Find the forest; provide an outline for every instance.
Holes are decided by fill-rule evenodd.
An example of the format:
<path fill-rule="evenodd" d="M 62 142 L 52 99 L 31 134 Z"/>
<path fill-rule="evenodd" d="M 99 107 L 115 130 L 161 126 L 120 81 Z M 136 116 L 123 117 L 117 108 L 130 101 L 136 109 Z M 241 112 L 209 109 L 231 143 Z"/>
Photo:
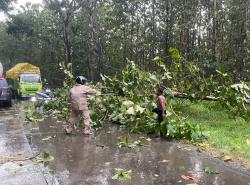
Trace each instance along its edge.
<path fill-rule="evenodd" d="M 33 63 L 42 69 L 43 77 L 54 87 L 59 86 L 64 81 L 64 76 L 59 69 L 59 63 L 73 63 L 73 73 L 77 75 L 82 74 L 92 81 L 99 82 L 101 74 L 119 74 L 126 65 L 128 60 L 134 61 L 141 69 L 154 70 L 154 65 L 151 61 L 156 57 L 160 57 L 166 66 L 170 69 L 174 64 L 169 48 L 175 48 L 179 50 L 183 62 L 195 64 L 203 71 L 204 77 L 208 78 L 219 70 L 232 75 L 234 84 L 243 81 L 249 81 L 250 62 L 249 57 L 249 1 L 245 0 L 147 0 L 65 0 L 44 0 L 42 5 L 28 3 L 20 8 L 16 14 L 11 14 L 11 0 L 1 1 L 0 11 L 6 12 L 9 18 L 5 21 L 0 23 L 0 60 L 8 70 L 15 64 L 24 61 Z"/>

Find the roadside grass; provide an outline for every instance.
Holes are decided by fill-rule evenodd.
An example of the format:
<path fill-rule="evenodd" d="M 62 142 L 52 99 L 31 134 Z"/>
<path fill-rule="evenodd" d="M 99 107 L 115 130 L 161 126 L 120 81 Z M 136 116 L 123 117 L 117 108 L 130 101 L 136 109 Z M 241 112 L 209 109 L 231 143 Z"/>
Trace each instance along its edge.
<path fill-rule="evenodd" d="M 201 125 L 204 129 L 210 133 L 208 140 L 207 139 L 208 144 L 218 149 L 222 149 L 228 152 L 228 154 L 234 157 L 246 159 L 249 164 L 250 160 L 250 145 L 247 144 L 247 139 L 250 139 L 250 123 L 240 118 L 230 118 L 230 115 L 224 110 L 222 108 L 217 102 L 206 101 L 200 102 L 191 102 L 188 100 L 178 100 L 173 103 L 176 111 L 182 114 L 189 119 L 190 122 L 197 123 Z"/>

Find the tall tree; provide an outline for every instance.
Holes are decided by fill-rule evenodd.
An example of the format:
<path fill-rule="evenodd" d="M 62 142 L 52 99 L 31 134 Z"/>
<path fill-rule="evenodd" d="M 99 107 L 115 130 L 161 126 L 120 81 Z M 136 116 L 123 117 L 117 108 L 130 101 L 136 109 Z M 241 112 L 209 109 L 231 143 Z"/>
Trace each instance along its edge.
<path fill-rule="evenodd" d="M 73 18 L 76 11 L 81 8 L 81 1 L 73 0 L 61 0 L 63 1 L 55 0 L 45 0 L 45 3 L 48 8 L 58 14 L 62 22 L 62 33 L 64 44 L 64 48 L 65 54 L 64 52 L 65 58 L 65 62 L 67 63 L 71 63 L 72 53 L 72 46 L 69 39 L 69 26 Z"/>
<path fill-rule="evenodd" d="M 249 0 L 243 0 L 164 0 L 46 0 L 43 10 L 31 6 L 19 11 L 16 16 L 12 16 L 7 26 L 3 26 L 2 31 L 6 29 L 9 34 L 9 39 L 0 38 L 6 43 L 1 45 L 7 48 L 11 45 L 9 40 L 13 39 L 17 49 L 11 58 L 7 52 L 0 55 L 1 60 L 8 60 L 13 64 L 19 60 L 27 60 L 46 67 L 42 67 L 48 77 L 54 75 L 47 69 L 51 68 L 56 70 L 60 62 L 73 63 L 73 73 L 78 74 L 83 74 L 92 80 L 99 81 L 101 73 L 116 74 L 126 65 L 128 59 L 132 60 L 143 68 L 149 70 L 154 70 L 154 63 L 150 62 L 157 56 L 161 56 L 170 69 L 172 60 L 168 51 L 171 46 L 179 49 L 183 58 L 198 65 L 203 68 L 205 72 L 204 77 L 214 73 L 216 68 L 221 68 L 228 72 L 233 73 L 236 81 L 241 79 L 250 80 L 248 73 L 250 62 L 249 51 L 250 47 L 248 34 L 249 24 Z M 5 36 L 2 32 L 0 37 Z"/>
<path fill-rule="evenodd" d="M 0 12 L 3 12 L 8 13 L 8 10 L 9 12 L 12 8 L 11 4 L 12 2 L 16 2 L 16 0 L 0 0 Z"/>

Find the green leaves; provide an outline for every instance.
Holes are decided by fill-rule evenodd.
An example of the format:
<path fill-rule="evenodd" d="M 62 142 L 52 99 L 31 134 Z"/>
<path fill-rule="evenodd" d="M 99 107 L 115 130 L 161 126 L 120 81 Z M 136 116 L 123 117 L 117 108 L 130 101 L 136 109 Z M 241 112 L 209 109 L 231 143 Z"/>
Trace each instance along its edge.
<path fill-rule="evenodd" d="M 25 114 L 25 120 L 29 122 L 42 122 L 44 119 L 42 115 L 38 114 L 36 110 L 36 106 L 32 103 L 28 102 L 23 102 L 21 105 L 21 109 Z"/>
<path fill-rule="evenodd" d="M 17 1 L 15 0 L 1 0 L 0 3 L 0 12 L 3 12 L 1 11 L 5 12 L 10 11 L 12 8 L 11 3 Z"/>
<path fill-rule="evenodd" d="M 119 143 L 117 144 L 119 148 L 126 147 L 128 146 L 129 142 L 127 137 L 123 138 L 120 138 Z"/>
<path fill-rule="evenodd" d="M 141 141 L 139 140 L 133 142 L 129 141 L 127 137 L 123 138 L 121 138 L 119 139 L 119 143 L 117 144 L 119 148 L 125 147 L 134 149 L 135 148 L 141 145 Z"/>
<path fill-rule="evenodd" d="M 51 155 L 49 154 L 51 153 L 46 152 L 42 153 L 42 155 L 36 160 L 39 162 L 49 162 L 54 160 L 54 157 Z"/>
<path fill-rule="evenodd" d="M 250 109 L 246 107 L 246 101 L 249 95 L 249 88 L 246 83 L 243 82 L 239 84 L 236 84 L 232 85 L 232 78 L 231 76 L 227 74 L 217 70 L 217 74 L 219 79 L 222 83 L 221 84 L 214 87 L 215 95 L 217 96 L 220 103 L 222 107 L 226 109 L 231 117 L 235 118 L 236 117 L 240 117 L 246 120 L 250 120 Z"/>
<path fill-rule="evenodd" d="M 135 115 L 136 112 L 135 111 L 134 107 L 130 107 L 126 112 L 126 114 L 131 115 Z"/>
<path fill-rule="evenodd" d="M 183 118 L 174 114 L 170 115 L 168 115 L 166 119 L 162 122 L 160 127 L 161 133 L 165 135 L 167 138 L 172 139 L 185 139 L 193 141 L 197 141 L 197 140 L 205 138 L 207 136 L 205 132 L 203 134 L 203 131 L 199 125 L 193 124 L 192 124 Z"/>
<path fill-rule="evenodd" d="M 145 108 L 143 108 L 137 105 L 136 105 L 133 107 L 128 108 L 128 111 L 127 109 L 126 114 L 131 115 L 136 115 L 137 113 L 142 114 L 144 112 Z"/>
<path fill-rule="evenodd" d="M 179 92 L 185 95 L 189 99 L 193 101 L 198 101 L 212 97 L 211 100 L 217 100 L 223 108 L 227 110 L 230 117 L 234 118 L 236 117 L 240 117 L 246 120 L 250 120 L 250 109 L 246 105 L 250 92 L 250 88 L 246 83 L 242 82 L 239 84 L 232 85 L 233 83 L 233 77 L 228 73 L 219 70 L 215 70 L 215 74 L 205 77 L 206 71 L 204 71 L 196 64 L 192 62 L 186 61 L 179 56 L 180 55 L 178 50 L 174 48 L 170 48 L 169 51 L 174 61 L 172 66 L 170 69 L 173 78 L 171 81 L 172 90 L 174 88 Z"/>
<path fill-rule="evenodd" d="M 217 169 L 209 167 L 205 167 L 204 170 L 206 173 L 211 174 L 219 174 L 220 173 Z"/>
<path fill-rule="evenodd" d="M 178 50 L 175 48 L 170 47 L 169 50 L 168 50 L 172 57 L 175 62 L 179 62 L 181 58 L 181 56 L 179 50 Z"/>
<path fill-rule="evenodd" d="M 128 146 L 128 148 L 132 148 L 132 149 L 136 148 L 141 145 L 141 141 L 139 140 L 135 141 L 133 143 L 129 143 Z"/>
<path fill-rule="evenodd" d="M 67 64 L 63 63 L 60 63 L 59 66 L 60 66 L 60 70 L 64 73 L 65 77 L 64 84 L 63 82 L 63 87 L 57 89 L 55 95 L 55 97 L 47 103 L 43 105 L 45 111 L 50 112 L 56 112 L 56 113 L 61 115 L 63 118 L 68 119 L 69 115 L 68 97 L 68 93 L 69 87 L 72 87 L 75 82 L 74 83 L 74 78 L 72 70 L 72 65 L 71 63 Z"/>
<path fill-rule="evenodd" d="M 134 104 L 135 103 L 129 100 L 127 100 L 123 102 L 122 105 L 123 105 L 127 108 L 132 107 Z"/>
<path fill-rule="evenodd" d="M 116 174 L 111 178 L 114 180 L 122 181 L 131 180 L 131 178 L 132 170 L 126 170 L 119 168 L 114 169 L 116 170 Z"/>
<path fill-rule="evenodd" d="M 92 100 L 90 100 L 90 107 L 98 116 L 100 123 L 107 120 L 119 123 L 129 128 L 134 132 L 141 131 L 150 132 L 154 132 L 155 122 L 155 115 L 151 111 L 154 106 L 153 102 L 155 102 L 155 92 L 156 86 L 160 84 L 164 75 L 163 73 L 153 72 L 149 72 L 139 69 L 138 65 L 129 60 L 127 65 L 122 72 L 121 76 L 117 76 L 109 77 L 102 74 L 102 81 L 98 84 L 97 88 L 99 88 L 103 95 Z M 162 67 L 160 65 L 165 66 L 162 63 L 158 66 L 161 71 Z M 106 120 L 101 119 L 103 115 L 106 115 Z"/>
<path fill-rule="evenodd" d="M 121 76 L 116 76 L 110 77 L 103 75 L 101 76 L 102 81 L 97 84 L 95 88 L 99 90 L 99 95 L 94 98 L 90 99 L 91 118 L 93 122 L 93 127 L 96 128 L 100 127 L 105 121 L 110 121 L 118 123 L 128 128 L 133 132 L 139 132 L 143 131 L 147 133 L 155 133 L 160 131 L 166 137 L 170 139 L 180 139 L 184 138 L 190 140 L 196 140 L 202 137 L 202 135 L 200 127 L 196 125 L 192 125 L 176 113 L 168 112 L 167 118 L 160 127 L 156 122 L 157 115 L 152 112 L 153 108 L 155 108 L 156 97 L 155 92 L 157 86 L 162 83 L 162 79 L 170 78 L 167 76 L 169 73 L 159 57 L 155 59 L 157 70 L 154 72 L 150 72 L 142 70 L 133 62 L 129 61 Z M 72 76 L 70 71 L 72 66 L 61 64 L 61 67 L 67 77 L 65 83 L 64 88 L 58 89 L 58 94 L 54 100 L 45 105 L 46 110 L 56 110 L 67 119 L 68 114 L 67 101 L 67 87 L 71 85 Z M 136 142 L 132 143 L 125 139 L 120 141 L 118 147 L 126 147 L 133 148 L 139 145 L 141 142 Z"/>

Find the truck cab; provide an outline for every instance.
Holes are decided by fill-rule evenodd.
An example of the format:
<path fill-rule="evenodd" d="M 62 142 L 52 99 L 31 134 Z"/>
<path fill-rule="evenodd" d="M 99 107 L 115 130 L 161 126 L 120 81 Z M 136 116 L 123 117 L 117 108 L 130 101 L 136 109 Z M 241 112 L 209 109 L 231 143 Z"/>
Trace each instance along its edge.
<path fill-rule="evenodd" d="M 18 79 L 18 83 L 20 87 L 17 89 L 19 89 L 18 96 L 21 97 L 26 97 L 35 96 L 37 92 L 42 90 L 42 85 L 41 76 L 39 74 L 31 73 L 23 73 L 22 75 L 21 73 Z"/>
<path fill-rule="evenodd" d="M 35 96 L 37 92 L 42 91 L 42 87 L 41 74 L 39 67 L 33 65 L 28 63 L 20 63 L 18 64 L 17 64 L 8 71 L 6 72 L 6 76 L 8 81 L 11 86 L 14 93 L 15 97 L 21 97 L 19 98 L 26 97 L 30 97 Z"/>

